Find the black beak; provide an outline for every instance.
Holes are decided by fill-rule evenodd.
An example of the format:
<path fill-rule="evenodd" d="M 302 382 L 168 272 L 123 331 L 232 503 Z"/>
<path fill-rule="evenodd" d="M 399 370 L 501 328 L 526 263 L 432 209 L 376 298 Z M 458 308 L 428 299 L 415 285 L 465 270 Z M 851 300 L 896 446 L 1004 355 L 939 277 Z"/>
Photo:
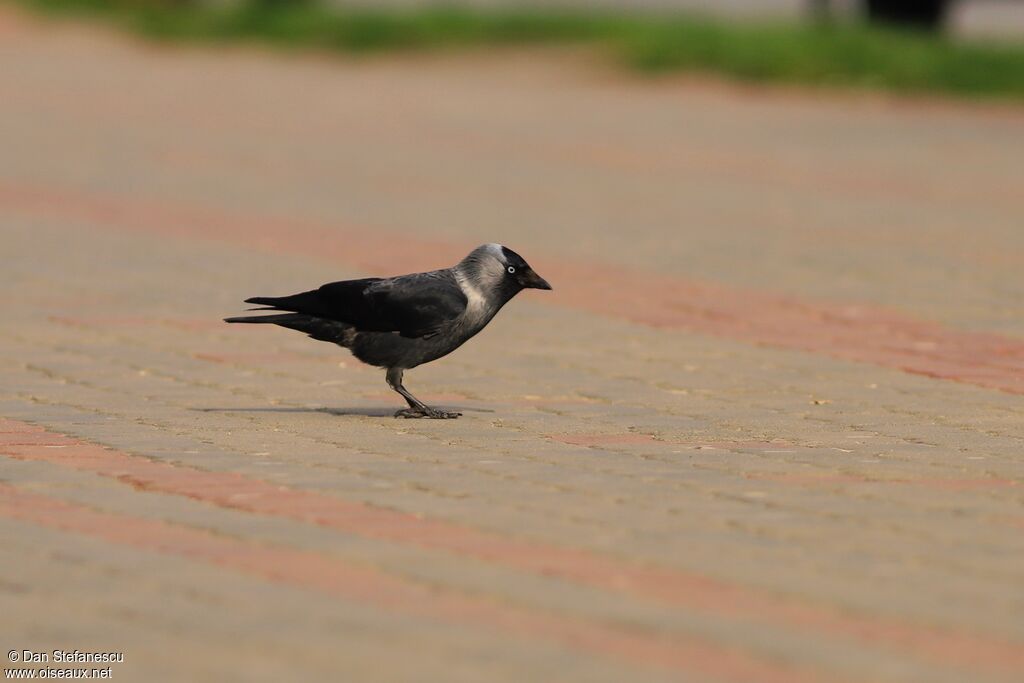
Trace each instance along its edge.
<path fill-rule="evenodd" d="M 550 284 L 544 279 L 535 273 L 532 269 L 527 269 L 522 275 L 519 281 L 524 288 L 532 288 L 544 290 L 551 290 L 552 288 Z"/>

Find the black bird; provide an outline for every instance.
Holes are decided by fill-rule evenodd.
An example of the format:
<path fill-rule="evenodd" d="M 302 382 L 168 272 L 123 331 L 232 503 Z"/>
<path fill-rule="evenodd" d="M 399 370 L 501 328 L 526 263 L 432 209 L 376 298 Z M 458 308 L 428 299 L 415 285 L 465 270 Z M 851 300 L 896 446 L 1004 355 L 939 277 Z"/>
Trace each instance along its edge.
<path fill-rule="evenodd" d="M 492 243 L 479 246 L 452 268 L 386 278 L 368 278 L 329 283 L 317 289 L 285 297 L 253 297 L 245 301 L 265 307 L 251 310 L 282 311 L 286 313 L 226 318 L 228 323 L 269 323 L 303 332 L 314 339 L 334 343 L 347 348 L 362 362 L 387 369 L 386 380 L 408 403 L 409 408 L 398 411 L 395 417 L 445 419 L 458 417 L 461 413 L 437 410 L 416 399 L 402 384 L 404 371 L 447 355 L 484 328 L 505 303 L 525 288 L 550 290 L 551 286 L 533 270 L 521 256 L 504 246 Z"/>

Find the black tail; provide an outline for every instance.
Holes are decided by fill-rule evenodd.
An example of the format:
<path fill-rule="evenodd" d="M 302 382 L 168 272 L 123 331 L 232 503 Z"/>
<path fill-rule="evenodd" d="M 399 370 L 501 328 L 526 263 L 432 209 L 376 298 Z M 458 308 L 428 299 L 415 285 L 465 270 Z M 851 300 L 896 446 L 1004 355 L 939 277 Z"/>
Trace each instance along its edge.
<path fill-rule="evenodd" d="M 283 325 L 289 323 L 298 322 L 300 319 L 309 317 L 300 314 L 290 313 L 289 314 L 254 316 L 242 316 L 225 318 L 223 322 L 234 323 L 269 323 Z"/>
<path fill-rule="evenodd" d="M 276 308 L 286 300 L 293 297 L 253 297 L 245 300 L 245 303 L 255 304 L 262 306 L 267 306 Z"/>
<path fill-rule="evenodd" d="M 225 318 L 224 321 L 230 323 L 269 323 L 303 332 L 314 339 L 347 346 L 353 341 L 354 328 L 348 324 L 299 313 L 288 313 L 284 314 L 255 316 L 245 316 Z M 248 300 L 247 303 L 262 303 L 254 300 Z"/>

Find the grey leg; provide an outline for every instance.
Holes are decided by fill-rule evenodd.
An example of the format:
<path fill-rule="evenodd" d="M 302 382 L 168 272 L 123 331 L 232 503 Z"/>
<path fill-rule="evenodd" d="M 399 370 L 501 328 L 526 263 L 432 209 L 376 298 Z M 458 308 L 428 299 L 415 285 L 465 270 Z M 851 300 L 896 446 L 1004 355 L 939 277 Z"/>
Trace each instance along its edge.
<path fill-rule="evenodd" d="M 402 381 L 404 370 L 400 368 L 388 368 L 386 378 L 389 386 L 398 393 L 407 401 L 409 408 L 397 411 L 394 417 L 415 418 L 450 419 L 459 417 L 462 413 L 443 411 L 431 408 L 416 398 L 403 386 Z"/>

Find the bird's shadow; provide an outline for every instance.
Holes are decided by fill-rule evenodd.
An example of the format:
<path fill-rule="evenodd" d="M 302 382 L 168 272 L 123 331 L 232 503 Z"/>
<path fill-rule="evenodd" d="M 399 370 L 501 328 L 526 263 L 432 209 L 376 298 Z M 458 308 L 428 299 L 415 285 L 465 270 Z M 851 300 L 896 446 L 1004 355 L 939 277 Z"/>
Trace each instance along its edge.
<path fill-rule="evenodd" d="M 249 407 L 198 407 L 189 409 L 196 412 L 213 413 L 223 412 L 231 413 L 320 413 L 337 416 L 386 417 L 393 417 L 400 408 L 397 407 Z M 443 406 L 447 409 L 462 412 L 494 413 L 492 409 L 477 408 L 461 406 Z"/>

